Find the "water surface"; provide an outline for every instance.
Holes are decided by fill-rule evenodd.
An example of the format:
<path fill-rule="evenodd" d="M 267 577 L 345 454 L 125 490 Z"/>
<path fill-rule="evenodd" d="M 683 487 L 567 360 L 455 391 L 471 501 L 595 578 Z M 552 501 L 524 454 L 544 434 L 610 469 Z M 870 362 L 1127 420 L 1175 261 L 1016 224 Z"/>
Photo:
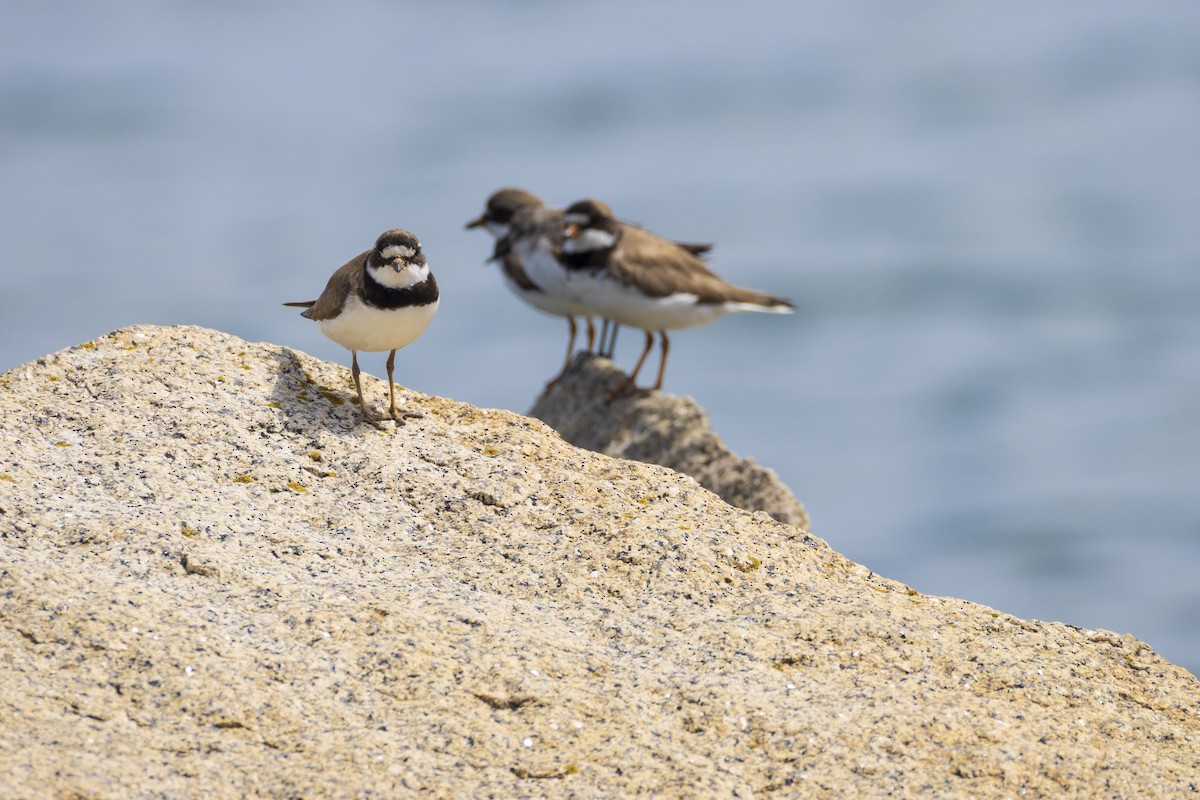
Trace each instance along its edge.
<path fill-rule="evenodd" d="M 984 8 L 938 1 L 915 8 L 862 0 L 845 3 L 482 3 L 83 3 L 9 4 L 0 45 L 0 370 L 131 323 L 200 324 L 345 362 L 347 354 L 278 302 L 315 297 L 331 270 L 393 226 L 420 234 L 445 294 L 435 325 L 397 360 L 403 384 L 476 404 L 525 411 L 560 361 L 566 326 L 519 305 L 483 260 L 490 247 L 483 233 L 461 230 L 497 186 L 524 185 L 556 204 L 599 195 L 623 215 L 676 239 L 717 242 L 713 267 L 734 281 L 794 299 L 794 317 L 740 315 L 675 336 L 666 388 L 698 399 L 732 448 L 775 468 L 810 509 L 815 532 L 850 557 L 925 592 L 964 597 L 1014 614 L 1131 632 L 1196 673 L 1200 662 L 1200 192 L 1200 6 L 1190 2 L 1016 2 Z M 640 336 L 625 335 L 618 360 L 631 365 Z M 366 369 L 381 374 L 383 357 L 366 356 Z"/>

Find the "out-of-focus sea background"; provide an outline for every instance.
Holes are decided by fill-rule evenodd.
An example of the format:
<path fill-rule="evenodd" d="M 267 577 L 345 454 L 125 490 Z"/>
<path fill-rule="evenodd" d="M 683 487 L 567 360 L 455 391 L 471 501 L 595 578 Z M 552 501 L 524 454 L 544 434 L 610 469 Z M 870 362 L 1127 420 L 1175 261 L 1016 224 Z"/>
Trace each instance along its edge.
<path fill-rule="evenodd" d="M 421 237 L 444 294 L 431 330 L 397 357 L 400 382 L 429 393 L 524 412 L 560 363 L 567 326 L 524 307 L 501 286 L 484 232 L 462 230 L 496 187 L 521 185 L 560 205 L 588 195 L 605 198 L 619 214 L 678 240 L 717 242 L 712 267 L 732 281 L 794 299 L 795 316 L 738 315 L 674 336 L 666 390 L 696 397 L 733 450 L 775 468 L 811 511 L 814 532 L 853 559 L 927 593 L 967 598 L 1013 614 L 1132 633 L 1195 674 L 1200 669 L 1200 5 L 1193 0 L 896 4 L 889 2 L 483 2 L 89 2 L 3 3 L 0 48 L 0 371 L 133 323 L 200 324 L 347 364 L 349 355 L 280 302 L 315 298 L 331 271 L 391 226 L 409 227 Z M 641 336 L 625 331 L 617 360 L 630 367 Z M 382 375 L 383 356 L 365 356 L 367 371 Z"/>

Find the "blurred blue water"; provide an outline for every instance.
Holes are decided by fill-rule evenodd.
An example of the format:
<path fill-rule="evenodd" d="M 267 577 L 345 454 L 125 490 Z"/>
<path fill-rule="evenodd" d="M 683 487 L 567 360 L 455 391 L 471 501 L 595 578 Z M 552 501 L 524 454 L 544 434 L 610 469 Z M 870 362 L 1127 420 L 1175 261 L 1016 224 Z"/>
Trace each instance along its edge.
<path fill-rule="evenodd" d="M 1190 1 L 966 4 L 662 2 L 556 3 L 154 3 L 5 3 L 0 39 L 0 370 L 130 323 L 198 323 L 344 362 L 347 354 L 278 302 L 315 297 L 330 271 L 393 225 L 420 234 L 445 293 L 436 324 L 398 359 L 405 385 L 478 404 L 524 411 L 558 363 L 565 325 L 520 306 L 483 262 L 490 242 L 461 228 L 497 186 L 522 185 L 561 205 L 588 194 L 606 198 L 620 214 L 677 239 L 718 242 L 713 267 L 734 281 L 794 299 L 800 312 L 791 319 L 742 314 L 674 337 L 667 389 L 697 397 L 733 449 L 776 468 L 809 507 L 817 533 L 850 557 L 926 592 L 959 596 L 1019 615 L 1132 632 L 1195 673 L 1200 663 L 1200 165 L 1200 6 Z M 631 364 L 638 336 L 626 335 L 618 359 Z"/>

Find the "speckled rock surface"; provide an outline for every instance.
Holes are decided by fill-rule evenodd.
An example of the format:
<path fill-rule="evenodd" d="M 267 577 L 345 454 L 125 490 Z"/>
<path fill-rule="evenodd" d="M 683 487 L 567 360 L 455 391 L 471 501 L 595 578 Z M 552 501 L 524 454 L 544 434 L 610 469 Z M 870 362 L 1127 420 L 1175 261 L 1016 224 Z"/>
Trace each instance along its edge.
<path fill-rule="evenodd" d="M 137 326 L 0 374 L 0 795 L 7 797 L 614 797 L 1195 797 L 1200 769 L 1200 685 L 1129 636 L 1019 619 L 961 600 L 923 596 L 854 564 L 799 528 L 731 507 L 676 472 L 572 448 L 539 422 L 409 391 L 403 400 L 425 416 L 397 429 L 360 425 L 347 367 L 205 329 Z M 378 406 L 387 385 L 372 378 L 363 386 Z"/>
<path fill-rule="evenodd" d="M 571 444 L 611 456 L 665 466 L 695 478 L 697 482 L 737 508 L 764 511 L 777 520 L 808 529 L 810 522 L 804 507 L 774 471 L 750 459 L 742 459 L 728 450 L 713 429 L 705 412 L 691 398 L 645 392 L 610 401 L 609 392 L 623 381 L 627 374 L 609 360 L 580 353 L 560 381 L 538 397 L 529 415 L 546 422 Z"/>

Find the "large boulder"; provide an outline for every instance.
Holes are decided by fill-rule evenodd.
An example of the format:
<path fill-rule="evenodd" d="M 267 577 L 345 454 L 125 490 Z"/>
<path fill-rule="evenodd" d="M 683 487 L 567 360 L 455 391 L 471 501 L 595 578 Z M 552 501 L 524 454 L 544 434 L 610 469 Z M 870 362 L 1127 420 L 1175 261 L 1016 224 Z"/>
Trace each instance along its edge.
<path fill-rule="evenodd" d="M 1022 619 L 962 600 L 926 596 L 846 559 L 800 528 L 732 507 L 676 471 L 576 449 L 537 420 L 406 391 L 406 409 L 425 415 L 397 428 L 361 424 L 347 368 L 296 351 L 194 327 L 133 327 L 0 374 L 0 795 L 15 797 L 392 797 L 419 794 L 455 797 L 1195 797 L 1200 767 L 1200 684 L 1130 636 Z M 386 385 L 371 378 L 363 386 L 378 407 Z"/>

